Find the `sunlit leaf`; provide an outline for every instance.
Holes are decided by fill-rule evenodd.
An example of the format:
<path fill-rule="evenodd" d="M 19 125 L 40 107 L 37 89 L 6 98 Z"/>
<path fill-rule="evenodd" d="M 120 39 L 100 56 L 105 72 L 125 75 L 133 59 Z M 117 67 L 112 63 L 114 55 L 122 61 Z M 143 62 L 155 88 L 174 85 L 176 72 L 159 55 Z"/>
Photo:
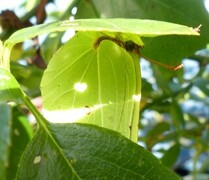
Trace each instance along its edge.
<path fill-rule="evenodd" d="M 119 33 L 123 36 L 130 36 L 129 39 L 133 41 L 140 46 L 144 45 L 143 44 L 140 37 L 153 37 L 165 35 L 199 35 L 198 30 L 193 28 L 182 25 L 167 22 L 150 20 L 130 19 L 125 19 L 120 18 L 116 19 L 80 19 L 72 21 L 62 21 L 39 25 L 23 29 L 20 30 L 11 35 L 9 39 L 4 43 L 5 47 L 5 53 L 3 57 L 4 62 L 7 62 L 6 66 L 9 67 L 9 58 L 10 52 L 13 46 L 18 43 L 34 37 L 38 35 L 54 32 L 60 31 L 64 31 L 68 29 L 72 29 L 78 31 L 89 31 L 110 32 Z M 135 42 L 136 37 L 140 39 L 140 43 Z"/>
<path fill-rule="evenodd" d="M 46 24 L 39 25 L 19 30 L 12 35 L 5 43 L 6 45 L 11 46 L 19 42 L 23 41 L 27 38 L 31 38 L 35 36 L 47 33 L 58 31 L 64 31 L 69 28 L 73 29 L 77 31 L 89 31 L 112 32 L 117 32 L 124 33 L 137 34 L 143 37 L 153 37 L 163 35 L 169 35 L 173 34 L 180 35 L 198 35 L 197 31 L 190 27 L 185 26 L 167 22 L 150 20 L 134 19 L 124 19 L 80 19 L 72 21 L 63 21 Z"/>
<path fill-rule="evenodd" d="M 3 44 L 1 40 L 0 41 L 0 66 L 2 62 L 3 49 Z"/>
<path fill-rule="evenodd" d="M 22 97 L 22 93 L 20 89 L 20 87 L 18 83 L 11 73 L 6 69 L 2 67 L 0 67 L 0 103 L 1 101 L 16 100 L 20 100 Z"/>

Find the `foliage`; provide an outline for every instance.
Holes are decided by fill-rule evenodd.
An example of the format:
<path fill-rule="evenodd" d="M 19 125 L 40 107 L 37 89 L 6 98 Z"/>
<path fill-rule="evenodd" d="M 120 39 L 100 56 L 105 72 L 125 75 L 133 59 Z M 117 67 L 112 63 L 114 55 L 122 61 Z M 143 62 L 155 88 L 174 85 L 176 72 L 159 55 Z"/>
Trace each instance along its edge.
<path fill-rule="evenodd" d="M 73 7 L 77 6 L 77 14 L 73 13 L 75 18 L 99 18 L 103 16 L 110 18 L 120 17 L 129 18 L 147 18 L 173 22 L 195 27 L 202 23 L 201 37 L 184 36 L 190 34 L 198 34 L 193 29 L 175 24 L 157 21 L 128 19 L 97 19 L 69 21 L 59 21 L 55 23 L 39 25 L 20 30 L 7 39 L 11 33 L 11 25 L 15 31 L 21 27 L 32 26 L 27 22 L 34 14 L 39 24 L 46 18 L 44 9 L 46 2 L 37 3 L 38 11 L 28 9 L 24 17 L 14 25 L 10 22 L 9 26 L 2 26 L 4 30 L 0 39 L 6 39 L 1 48 L 2 53 L 0 74 L 1 78 L 0 95 L 1 101 L 10 100 L 17 101 L 12 105 L 1 103 L 0 109 L 2 126 L 0 146 L 1 154 L 1 179 L 13 179 L 16 173 L 18 179 L 37 178 L 64 178 L 88 179 L 105 177 L 110 179 L 114 178 L 151 179 L 167 179 L 168 176 L 174 179 L 179 178 L 164 165 L 177 170 L 182 167 L 181 154 L 185 149 L 195 150 L 194 163 L 194 174 L 198 172 L 196 166 L 199 156 L 208 151 L 208 114 L 201 116 L 183 107 L 189 99 L 203 104 L 208 108 L 208 75 L 207 68 L 208 58 L 206 49 L 194 54 L 195 51 L 205 48 L 209 38 L 207 34 L 209 26 L 207 26 L 208 16 L 203 8 L 203 2 L 192 0 L 189 4 L 185 1 L 142 1 L 132 0 L 128 2 L 124 1 L 97 1 L 73 0 L 67 7 L 65 12 L 47 14 L 47 19 L 53 18 L 57 20 L 65 19 L 71 15 Z M 183 78 L 183 70 L 172 72 L 152 64 L 153 76 L 141 79 L 137 57 L 142 54 L 163 63 L 174 65 L 179 64 L 183 58 L 190 57 L 199 64 L 199 72 L 190 79 Z M 47 114 L 55 117 L 54 111 L 58 112 L 58 117 L 55 124 L 47 121 L 34 106 L 28 97 L 39 97 L 42 92 L 44 110 L 40 109 L 43 113 L 47 109 Z M 39 127 L 33 137 L 33 132 L 37 125 L 28 124 L 26 110 L 19 104 L 24 103 L 34 115 L 38 123 Z M 67 27 L 80 31 L 63 46 L 61 39 Z M 60 123 L 65 121 L 72 121 L 72 113 L 65 110 L 77 109 L 76 115 L 84 115 L 79 124 Z M 119 134 L 120 133 L 136 142 L 139 110 L 140 110 L 139 132 L 139 141 L 144 143 L 147 150 L 142 148 Z M 160 145 L 161 149 L 157 149 L 162 155 L 162 164 L 146 150 L 155 152 L 156 145 Z M 141 84 L 142 82 L 142 96 L 140 109 L 137 102 L 131 96 L 140 94 Z M 200 172 L 207 172 L 207 160 L 201 163 Z M 37 44 L 38 36 L 48 33 L 43 42 Z M 79 87 L 84 88 L 85 94 L 75 88 L 76 82 Z M 201 96 L 194 91 L 194 87 L 199 87 Z M 29 48 L 25 49 L 23 43 L 32 44 Z M 85 87 L 91 89 L 93 91 L 85 91 Z M 157 84 L 151 84 L 154 78 Z M 193 8 L 200 13 L 195 14 Z M 26 40 L 34 37 L 33 41 Z M 18 161 L 21 165 L 17 169 Z M 179 156 L 181 161 L 176 162 Z M 41 91 L 38 89 L 41 83 Z M 155 116 L 150 118 L 149 114 Z M 29 142 L 27 149 L 23 152 Z M 188 9 L 183 9 L 186 5 Z M 185 34 L 180 36 L 175 34 Z M 130 47 L 127 42 L 131 42 Z M 164 149 L 165 144 L 168 149 Z M 66 102 L 70 99 L 70 103 Z"/>

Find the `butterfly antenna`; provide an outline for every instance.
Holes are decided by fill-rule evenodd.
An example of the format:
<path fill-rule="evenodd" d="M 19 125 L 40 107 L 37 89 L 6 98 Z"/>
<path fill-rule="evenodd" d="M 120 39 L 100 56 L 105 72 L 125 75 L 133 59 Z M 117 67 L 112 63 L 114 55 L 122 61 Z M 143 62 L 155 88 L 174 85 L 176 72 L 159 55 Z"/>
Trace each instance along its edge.
<path fill-rule="evenodd" d="M 150 59 L 146 57 L 141 54 L 140 55 L 141 57 L 150 62 L 165 68 L 168 69 L 175 71 L 176 70 L 181 69 L 184 65 L 182 63 L 176 66 L 173 66 L 161 63 L 154 60 Z"/>

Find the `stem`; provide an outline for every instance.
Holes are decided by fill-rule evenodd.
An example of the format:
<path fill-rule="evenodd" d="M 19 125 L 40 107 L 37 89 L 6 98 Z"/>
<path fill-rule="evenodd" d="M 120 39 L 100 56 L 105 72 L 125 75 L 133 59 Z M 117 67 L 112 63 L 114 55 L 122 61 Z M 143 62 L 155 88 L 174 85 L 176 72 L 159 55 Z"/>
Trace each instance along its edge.
<path fill-rule="evenodd" d="M 196 180 L 197 178 L 197 164 L 198 158 L 200 153 L 198 152 L 197 151 L 194 157 L 193 171 L 193 180 Z"/>
<path fill-rule="evenodd" d="M 1 66 L 2 65 L 9 70 L 10 68 L 10 57 L 11 47 L 9 46 L 5 47 L 4 45 L 3 50 L 2 56 L 1 59 L 2 57 L 0 64 L 1 62 Z"/>
<path fill-rule="evenodd" d="M 34 116 L 35 117 L 37 122 L 40 127 L 45 127 L 47 122 L 43 116 L 42 115 L 33 104 L 29 98 L 28 99 L 27 95 L 24 94 L 23 97 L 23 101 L 27 107 Z"/>
<path fill-rule="evenodd" d="M 35 117 L 37 122 L 39 126 L 39 127 L 43 128 L 46 133 L 49 137 L 56 147 L 60 154 L 66 162 L 71 169 L 78 179 L 79 179 L 79 175 L 78 177 L 77 172 L 75 172 L 73 166 L 72 168 L 72 164 L 69 161 L 66 156 L 63 152 L 60 146 L 57 142 L 53 136 L 51 132 L 51 130 L 47 125 L 48 123 L 46 119 L 44 118 L 33 104 L 29 98 L 23 93 L 23 101 L 28 108 L 34 116 Z"/>

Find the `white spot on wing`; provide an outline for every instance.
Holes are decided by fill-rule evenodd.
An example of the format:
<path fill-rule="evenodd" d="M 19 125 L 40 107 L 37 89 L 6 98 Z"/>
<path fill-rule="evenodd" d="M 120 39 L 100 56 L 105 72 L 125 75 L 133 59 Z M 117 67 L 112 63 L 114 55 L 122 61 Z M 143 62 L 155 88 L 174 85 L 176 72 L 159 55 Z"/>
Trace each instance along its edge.
<path fill-rule="evenodd" d="M 139 102 L 141 99 L 141 94 L 137 94 L 139 95 L 134 95 L 132 96 L 133 100 Z"/>
<path fill-rule="evenodd" d="M 84 92 L 87 88 L 87 84 L 85 83 L 81 83 L 79 82 L 74 84 L 74 89 L 79 92 Z"/>

